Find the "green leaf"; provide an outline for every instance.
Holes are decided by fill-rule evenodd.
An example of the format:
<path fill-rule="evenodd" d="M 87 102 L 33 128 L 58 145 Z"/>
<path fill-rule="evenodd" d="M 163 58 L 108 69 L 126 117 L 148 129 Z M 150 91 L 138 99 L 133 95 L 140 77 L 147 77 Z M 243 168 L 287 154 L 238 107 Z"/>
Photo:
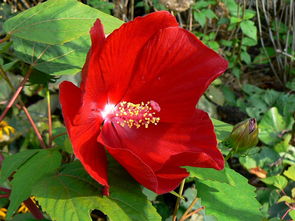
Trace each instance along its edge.
<path fill-rule="evenodd" d="M 31 213 L 27 213 L 23 214 L 18 214 L 13 217 L 10 221 L 37 221 Z M 48 221 L 50 220 L 44 219 L 39 219 L 39 221 Z"/>
<path fill-rule="evenodd" d="M 32 157 L 40 151 L 38 150 L 26 150 L 12 155 L 5 158 L 2 164 L 1 172 L 0 183 L 3 183 L 13 172 L 18 170 L 22 165 Z"/>
<path fill-rule="evenodd" d="M 250 64 L 251 62 L 251 58 L 249 54 L 248 55 L 247 51 L 242 51 L 241 54 L 241 58 L 246 64 Z"/>
<path fill-rule="evenodd" d="M 272 149 L 267 147 L 263 147 L 259 148 L 258 147 L 256 148 L 252 148 L 247 155 L 243 155 L 238 158 L 240 162 L 245 168 L 249 170 L 253 168 L 259 167 L 267 171 L 269 175 L 276 174 L 282 170 L 281 166 L 271 167 L 268 165 L 272 164 L 278 160 L 279 160 L 280 156 L 279 154 Z"/>
<path fill-rule="evenodd" d="M 284 173 L 283 174 L 287 177 L 294 181 L 295 181 L 295 165 L 293 165 L 289 167 L 288 170 L 284 171 Z"/>
<path fill-rule="evenodd" d="M 253 38 L 244 37 L 242 40 L 242 45 L 247 46 L 253 46 L 257 45 L 257 40 L 251 39 Z"/>
<path fill-rule="evenodd" d="M 248 184 L 248 180 L 244 177 L 229 168 L 225 168 L 226 171 L 230 176 L 232 178 L 235 185 L 229 185 L 225 183 L 207 180 L 203 180 L 197 183 L 198 194 L 201 198 L 202 202 L 202 205 L 206 207 L 206 214 L 213 215 L 220 221 L 250 221 L 260 221 L 262 217 L 259 208 L 261 206 L 255 198 L 255 187 Z"/>
<path fill-rule="evenodd" d="M 61 156 L 59 152 L 53 149 L 49 149 L 47 150 L 39 150 L 39 152 L 33 156 L 24 164 L 17 170 L 13 177 L 13 180 L 11 181 L 12 189 L 9 199 L 10 199 L 10 203 L 8 208 L 7 217 L 5 218 L 9 219 L 21 203 L 23 201 L 27 199 L 32 193 L 32 187 L 42 178 L 53 172 L 60 166 L 61 160 Z"/>
<path fill-rule="evenodd" d="M 240 25 L 241 28 L 243 33 L 249 37 L 255 40 L 257 40 L 257 29 L 254 22 L 249 20 L 245 20 L 241 22 Z"/>
<path fill-rule="evenodd" d="M 274 150 L 279 153 L 282 153 L 280 152 L 284 153 L 288 152 L 289 148 L 291 148 L 290 141 L 292 137 L 292 135 L 290 134 L 285 134 L 283 137 L 283 141 L 282 141 L 278 143 L 274 146 Z"/>
<path fill-rule="evenodd" d="M 283 176 L 277 175 L 279 176 L 273 176 L 262 179 L 261 179 L 264 183 L 275 186 L 276 187 L 280 189 L 281 190 L 282 190 L 287 186 L 288 182 L 288 180 Z"/>
<path fill-rule="evenodd" d="M 56 44 L 62 44 L 89 34 L 89 31 L 96 19 L 99 18 L 104 26 L 105 33 L 109 33 L 122 24 L 123 22 L 118 19 L 94 9 L 75 0 L 50 0 L 41 4 L 40 4 L 21 13 L 14 17 L 7 20 L 4 24 L 4 30 L 13 36 L 26 40 L 53 45 Z"/>
<path fill-rule="evenodd" d="M 69 139 L 66 128 L 64 127 L 61 127 L 53 129 L 52 134 L 53 132 L 53 137 L 57 136 L 54 140 L 55 145 L 56 143 L 57 148 L 61 149 L 69 153 L 73 153 L 72 144 L 71 146 L 71 141 Z"/>
<path fill-rule="evenodd" d="M 76 162 L 66 165 L 60 174 L 45 178 L 34 187 L 33 193 L 37 198 L 43 210 L 47 212 L 53 220 L 66 221 L 70 220 L 73 221 L 87 220 L 91 221 L 90 215 L 90 211 L 94 209 L 98 209 L 108 216 L 111 221 L 121 220 L 128 221 L 135 220 L 143 221 L 146 220 L 161 220 L 161 217 L 157 214 L 156 210 L 146 198 L 138 184 L 121 168 L 108 164 L 112 168 L 109 172 L 110 188 L 110 196 L 101 196 L 101 189 L 96 182 L 91 179 L 84 170 L 80 163 L 76 161 Z"/>
<path fill-rule="evenodd" d="M 110 14 L 111 14 L 111 11 L 114 7 L 114 3 L 108 2 L 109 1 L 97 0 L 87 0 L 87 4 L 105 13 Z"/>
<path fill-rule="evenodd" d="M 206 17 L 210 19 L 217 18 L 216 14 L 210 9 L 204 9 L 203 11 L 202 9 L 202 14 L 203 12 L 206 16 Z"/>
<path fill-rule="evenodd" d="M 286 124 L 283 118 L 279 113 L 277 108 L 276 107 L 272 107 L 269 111 L 265 113 L 259 124 L 259 139 L 266 144 L 270 145 L 278 142 L 282 140 L 279 136 L 283 130 L 287 129 Z"/>
<path fill-rule="evenodd" d="M 291 219 L 295 220 L 295 210 L 291 210 L 289 213 L 289 215 L 291 218 Z"/>
<path fill-rule="evenodd" d="M 40 100 L 37 102 L 28 107 L 28 110 L 30 114 L 34 121 L 36 121 L 40 122 L 40 119 L 45 118 L 47 118 L 48 113 L 47 115 L 48 110 L 47 105 L 47 99 L 45 98 L 41 100 Z M 50 102 L 51 110 L 53 113 L 57 107 L 59 103 L 58 95 L 55 94 L 50 96 L 51 104 Z M 20 117 L 25 117 L 25 114 L 22 112 L 20 115 Z"/>
<path fill-rule="evenodd" d="M 207 42 L 207 45 L 212 49 L 216 51 L 218 51 L 220 47 L 217 41 L 211 41 Z"/>
<path fill-rule="evenodd" d="M 223 94 L 224 94 L 225 102 L 232 106 L 236 106 L 237 100 L 236 96 L 233 90 L 229 87 L 225 85 L 222 85 L 221 89 Z"/>
<path fill-rule="evenodd" d="M 230 22 L 231 24 L 235 24 L 240 22 L 243 20 L 241 18 L 232 16 L 231 18 L 230 16 Z"/>
<path fill-rule="evenodd" d="M 283 202 L 291 203 L 295 203 L 295 200 L 288 196 L 284 196 L 286 195 L 283 196 L 277 201 L 278 203 Z"/>
<path fill-rule="evenodd" d="M 233 43 L 233 41 L 229 40 L 225 40 L 221 39 L 220 42 L 221 44 L 227 47 L 232 47 Z"/>
<path fill-rule="evenodd" d="M 244 19 L 247 20 L 253 18 L 256 14 L 257 13 L 253 10 L 247 9 L 245 10 Z"/>
<path fill-rule="evenodd" d="M 195 9 L 200 9 L 205 8 L 212 4 L 216 4 L 216 2 L 211 0 L 210 2 L 210 0 L 206 1 L 202 1 L 204 0 L 200 1 L 197 1 L 192 7 Z"/>
<path fill-rule="evenodd" d="M 229 174 L 228 174 L 226 170 L 220 170 L 220 171 L 210 168 L 205 168 L 189 167 L 187 166 L 185 167 L 190 174 L 190 177 L 194 177 L 199 179 L 202 180 L 209 180 L 216 181 L 229 184 L 232 185 L 234 185 L 233 181 Z"/>
<path fill-rule="evenodd" d="M 218 120 L 211 118 L 211 119 L 213 123 L 214 127 L 218 142 L 220 142 L 226 139 L 230 134 L 232 130 L 233 126 L 231 125 Z"/>
<path fill-rule="evenodd" d="M 62 45 L 52 45 L 41 43 L 31 41 L 13 37 L 13 46 L 17 57 L 26 63 L 34 65 L 34 68 L 45 73 L 50 74 L 60 75 L 65 74 L 75 74 L 81 71 L 86 58 L 87 53 L 90 47 L 90 43 L 89 36 L 84 36 Z"/>
<path fill-rule="evenodd" d="M 242 90 L 249 95 L 258 94 L 264 93 L 263 92 L 263 90 L 253 85 L 249 84 L 245 84 L 242 86 Z"/>
<path fill-rule="evenodd" d="M 241 8 L 239 8 L 239 7 L 235 0 L 223 0 L 223 1 L 228 9 L 232 15 L 237 16 L 238 14 L 238 10 L 239 12 Z"/>
<path fill-rule="evenodd" d="M 206 15 L 204 13 L 200 12 L 194 12 L 193 15 L 195 20 L 196 20 L 203 28 L 206 23 Z"/>

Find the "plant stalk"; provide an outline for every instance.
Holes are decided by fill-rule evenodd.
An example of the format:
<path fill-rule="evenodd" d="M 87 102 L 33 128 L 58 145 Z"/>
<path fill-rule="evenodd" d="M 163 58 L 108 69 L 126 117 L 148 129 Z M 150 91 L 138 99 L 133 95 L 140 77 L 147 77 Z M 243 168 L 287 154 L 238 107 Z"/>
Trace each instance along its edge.
<path fill-rule="evenodd" d="M 181 198 L 178 197 L 176 202 L 173 214 L 172 221 L 176 221 L 177 215 L 177 214 L 179 207 L 181 199 Z M 184 178 L 180 185 L 179 191 L 179 195 L 182 196 L 183 190 L 184 188 L 185 180 Z"/>
<path fill-rule="evenodd" d="M 32 214 L 37 220 L 41 220 L 45 218 L 44 217 L 42 213 L 35 203 L 33 202 L 31 198 L 28 198 L 28 199 L 24 201 L 25 206 L 29 209 Z"/>
<path fill-rule="evenodd" d="M 14 103 L 22 90 L 24 88 L 25 84 L 28 80 L 32 72 L 32 66 L 30 66 L 29 70 L 27 72 L 24 77 L 24 78 L 15 92 L 13 96 L 5 108 L 3 112 L 0 117 L 0 123 L 3 120 L 7 113 Z"/>
<path fill-rule="evenodd" d="M 19 104 L 20 102 L 20 107 L 24 112 L 28 119 L 37 137 L 40 143 L 42 148 L 47 148 L 45 143 L 36 125 L 24 104 L 20 97 L 17 97 Z M 16 91 L 10 80 L 1 66 L 0 67 L 0 75 L 5 79 L 12 91 L 16 92 Z"/>

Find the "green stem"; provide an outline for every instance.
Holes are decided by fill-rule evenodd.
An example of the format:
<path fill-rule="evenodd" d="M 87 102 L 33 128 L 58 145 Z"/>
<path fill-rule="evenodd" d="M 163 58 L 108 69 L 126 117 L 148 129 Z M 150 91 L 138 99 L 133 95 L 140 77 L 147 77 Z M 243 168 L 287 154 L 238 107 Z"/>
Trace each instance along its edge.
<path fill-rule="evenodd" d="M 51 109 L 51 105 L 50 92 L 48 87 L 46 93 L 47 101 L 48 117 L 48 127 L 49 133 L 48 146 L 51 147 L 52 141 L 52 124 Z"/>
<path fill-rule="evenodd" d="M 233 155 L 234 151 L 233 149 L 232 149 L 225 158 L 224 160 L 226 161 Z"/>
<path fill-rule="evenodd" d="M 172 221 L 176 221 L 177 215 L 177 214 L 179 207 L 181 199 L 182 198 L 178 197 L 176 202 L 174 210 L 173 215 Z M 183 191 L 185 182 L 185 180 L 184 178 L 180 185 L 179 192 L 179 196 L 182 196 Z"/>

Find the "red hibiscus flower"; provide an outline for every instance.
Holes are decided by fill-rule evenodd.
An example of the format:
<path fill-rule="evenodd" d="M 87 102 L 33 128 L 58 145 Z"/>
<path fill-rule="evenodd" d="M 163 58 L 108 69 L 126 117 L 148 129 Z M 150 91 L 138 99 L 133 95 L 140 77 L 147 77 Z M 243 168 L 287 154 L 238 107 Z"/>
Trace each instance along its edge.
<path fill-rule="evenodd" d="M 109 188 L 107 173 L 107 167 L 106 150 L 114 158 L 141 184 L 147 188 L 159 194 L 174 190 L 184 178 L 188 176 L 188 172 L 180 166 L 188 166 L 223 169 L 224 165 L 224 159 L 218 148 L 213 126 L 207 114 L 195 107 L 200 97 L 214 79 L 224 72 L 227 67 L 227 62 L 212 50 L 207 47 L 192 34 L 179 27 L 174 17 L 167 12 L 161 11 L 138 18 L 121 26 L 106 38 L 101 24 L 98 19 L 90 32 L 92 42 L 92 46 L 88 54 L 86 63 L 82 71 L 82 81 L 80 87 L 66 81 L 60 85 L 60 100 L 65 123 L 73 146 L 74 152 L 87 171 L 94 179 L 105 187 L 105 194 L 108 194 Z"/>

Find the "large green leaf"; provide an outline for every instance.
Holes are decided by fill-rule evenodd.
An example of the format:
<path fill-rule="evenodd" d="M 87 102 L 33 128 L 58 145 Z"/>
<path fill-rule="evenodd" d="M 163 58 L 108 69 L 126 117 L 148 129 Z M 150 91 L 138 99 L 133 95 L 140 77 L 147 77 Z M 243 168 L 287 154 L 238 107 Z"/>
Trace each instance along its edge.
<path fill-rule="evenodd" d="M 5 31 L 12 35 L 13 47 L 18 58 L 27 63 L 32 65 L 41 72 L 58 75 L 67 74 L 75 74 L 79 72 L 84 64 L 87 53 L 90 47 L 90 42 L 89 31 L 98 17 L 104 26 L 105 33 L 109 33 L 120 26 L 123 22 L 109 15 L 103 13 L 79 2 L 75 0 L 50 0 L 21 13 L 5 22 Z"/>
<path fill-rule="evenodd" d="M 52 45 L 41 43 L 31 41 L 13 37 L 13 46 L 17 57 L 27 63 L 35 66 L 33 67 L 45 73 L 52 74 L 60 75 L 65 74 L 75 74 L 81 71 L 86 58 L 87 53 L 90 47 L 90 41 L 88 36 L 83 36 L 68 43 L 61 45 Z"/>
<path fill-rule="evenodd" d="M 78 221 L 82 220 L 84 221 L 91 220 L 90 215 L 90 211 L 97 209 L 101 211 L 108 216 L 110 220 L 114 221 L 118 220 L 122 220 L 126 221 L 133 220 L 145 221 L 149 220 L 154 221 L 161 220 L 161 217 L 157 214 L 156 210 L 143 194 L 139 185 L 123 170 L 117 167 L 113 167 L 109 172 L 109 176 L 111 188 L 109 197 L 101 195 L 101 187 L 88 176 L 79 162 L 75 162 L 65 166 L 64 170 L 62 170 L 60 174 L 48 177 L 44 179 L 36 185 L 35 185 L 33 193 L 42 207 L 43 210 L 48 213 L 53 220 L 64 221 Z"/>
<path fill-rule="evenodd" d="M 4 30 L 8 33 L 15 37 L 31 41 L 53 45 L 58 44 L 62 44 L 84 36 L 88 34 L 91 27 L 98 17 L 104 25 L 105 33 L 109 33 L 122 24 L 123 22 L 118 19 L 94 9 L 75 0 L 50 0 L 46 2 L 29 9 L 8 20 L 4 24 Z"/>
<path fill-rule="evenodd" d="M 41 150 L 33 156 L 18 169 L 14 175 L 11 183 L 12 185 L 12 190 L 9 198 L 10 202 L 8 209 L 7 218 L 8 220 L 21 203 L 23 201 L 27 199 L 31 194 L 33 185 L 34 185 L 43 177 L 53 172 L 60 166 L 61 160 L 61 156 L 59 152 L 53 149 L 49 149 L 47 150 Z"/>
<path fill-rule="evenodd" d="M 5 158 L 2 164 L 0 180 L 0 183 L 3 183 L 12 173 L 16 171 L 28 160 L 33 156 L 38 153 L 39 150 L 29 150 L 21 152 L 12 155 Z"/>
<path fill-rule="evenodd" d="M 209 180 L 203 180 L 198 182 L 197 185 L 198 194 L 201 198 L 202 202 L 202 205 L 206 207 L 206 214 L 214 215 L 219 221 L 260 221 L 262 217 L 259 209 L 260 205 L 255 198 L 255 188 L 248 184 L 248 180 L 239 174 L 229 168 L 225 168 L 226 173 L 228 173 L 233 180 L 234 185 L 229 185 L 225 183 L 218 182 Z"/>
<path fill-rule="evenodd" d="M 190 177 L 195 177 L 201 180 L 209 180 L 221 182 L 229 184 L 231 184 L 233 183 L 232 179 L 228 173 L 224 170 L 219 171 L 211 168 L 206 168 L 188 167 L 183 167 L 186 168 L 189 173 L 190 171 Z"/>

